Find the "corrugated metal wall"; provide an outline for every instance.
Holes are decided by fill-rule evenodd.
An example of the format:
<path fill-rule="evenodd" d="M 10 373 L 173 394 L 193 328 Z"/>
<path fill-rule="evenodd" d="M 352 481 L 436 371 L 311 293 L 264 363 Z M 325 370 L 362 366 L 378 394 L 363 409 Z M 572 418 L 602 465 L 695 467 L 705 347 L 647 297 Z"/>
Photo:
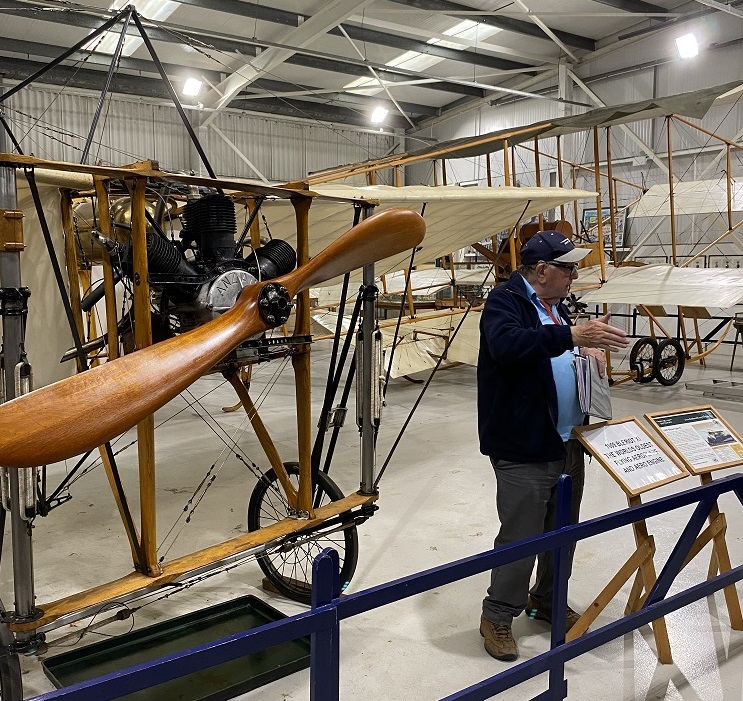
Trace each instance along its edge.
<path fill-rule="evenodd" d="M 300 180 L 310 172 L 385 155 L 392 146 L 395 138 L 388 135 L 278 119 L 244 113 L 224 112 L 214 119 L 213 127 L 197 127 L 199 115 L 189 111 L 189 117 L 215 172 L 221 175 L 254 178 L 260 174 L 272 181 Z M 157 160 L 165 170 L 206 172 L 201 163 L 175 108 L 170 105 L 114 98 L 106 102 L 102 110 L 88 162 L 121 165 L 147 159 Z M 51 90 L 30 88 L 11 97 L 7 115 L 25 153 L 48 159 L 78 162 L 99 101 L 98 96 L 64 93 L 60 95 Z"/>

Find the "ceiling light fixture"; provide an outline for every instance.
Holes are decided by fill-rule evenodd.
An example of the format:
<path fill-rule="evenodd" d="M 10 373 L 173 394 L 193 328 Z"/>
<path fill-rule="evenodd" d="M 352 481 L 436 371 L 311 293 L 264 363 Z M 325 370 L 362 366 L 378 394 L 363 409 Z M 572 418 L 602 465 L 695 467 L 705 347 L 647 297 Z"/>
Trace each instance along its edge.
<path fill-rule="evenodd" d="M 188 96 L 194 96 L 198 95 L 202 87 L 203 82 L 197 78 L 189 77 L 185 82 L 183 86 L 182 91 L 183 95 Z"/>
<path fill-rule="evenodd" d="M 698 54 L 698 44 L 695 35 L 691 33 L 676 38 L 676 44 L 679 55 L 682 59 L 694 57 Z"/>
<path fill-rule="evenodd" d="M 381 124 L 384 120 L 388 114 L 388 110 L 381 106 L 379 106 L 374 109 L 370 119 L 372 123 L 377 124 Z"/>

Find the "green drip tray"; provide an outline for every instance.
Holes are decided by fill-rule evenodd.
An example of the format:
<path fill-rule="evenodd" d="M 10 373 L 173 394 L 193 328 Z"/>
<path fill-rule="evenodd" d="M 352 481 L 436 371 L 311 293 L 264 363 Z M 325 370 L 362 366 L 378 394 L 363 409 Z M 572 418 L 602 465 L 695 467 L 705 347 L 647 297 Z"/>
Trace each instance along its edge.
<path fill-rule="evenodd" d="M 42 664 L 48 678 L 59 688 L 87 680 L 253 628 L 284 618 L 283 614 L 254 596 L 247 596 L 72 651 L 48 658 Z M 275 646 L 254 654 L 228 662 L 122 697 L 123 701 L 224 701 L 310 666 L 310 639 L 306 637 Z"/>

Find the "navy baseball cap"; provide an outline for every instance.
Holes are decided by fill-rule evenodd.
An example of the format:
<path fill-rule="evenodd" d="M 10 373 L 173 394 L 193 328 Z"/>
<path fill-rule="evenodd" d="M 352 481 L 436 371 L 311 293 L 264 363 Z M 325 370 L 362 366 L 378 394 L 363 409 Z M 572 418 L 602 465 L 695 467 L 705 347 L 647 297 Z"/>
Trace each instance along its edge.
<path fill-rule="evenodd" d="M 576 247 L 564 234 L 557 231 L 546 231 L 536 233 L 521 247 L 520 254 L 522 263 L 526 265 L 534 265 L 541 261 L 548 262 L 553 262 L 575 263 L 580 261 L 590 253 L 591 249 Z"/>

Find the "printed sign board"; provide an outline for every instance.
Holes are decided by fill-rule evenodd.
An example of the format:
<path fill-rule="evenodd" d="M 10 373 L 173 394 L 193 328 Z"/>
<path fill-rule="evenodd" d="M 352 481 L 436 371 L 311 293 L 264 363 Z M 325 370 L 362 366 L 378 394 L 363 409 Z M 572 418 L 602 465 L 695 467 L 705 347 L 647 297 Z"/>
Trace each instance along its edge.
<path fill-rule="evenodd" d="M 633 416 L 574 429 L 577 438 L 598 460 L 629 496 L 635 496 L 663 484 L 688 476 L 687 470 L 676 463 L 674 459 Z"/>
<path fill-rule="evenodd" d="M 712 406 L 700 406 L 646 414 L 646 418 L 660 434 L 671 449 L 682 461 L 689 471 L 695 475 L 727 467 L 743 464 L 743 440 Z"/>
<path fill-rule="evenodd" d="M 584 209 L 582 215 L 582 225 L 584 232 L 588 231 L 589 241 L 594 242 L 598 241 L 598 210 L 594 208 L 592 209 Z M 620 248 L 625 245 L 625 233 L 628 209 L 615 213 L 614 217 L 616 244 Z M 602 208 L 602 226 L 604 238 L 604 248 L 611 248 L 611 221 L 609 208 Z"/>

